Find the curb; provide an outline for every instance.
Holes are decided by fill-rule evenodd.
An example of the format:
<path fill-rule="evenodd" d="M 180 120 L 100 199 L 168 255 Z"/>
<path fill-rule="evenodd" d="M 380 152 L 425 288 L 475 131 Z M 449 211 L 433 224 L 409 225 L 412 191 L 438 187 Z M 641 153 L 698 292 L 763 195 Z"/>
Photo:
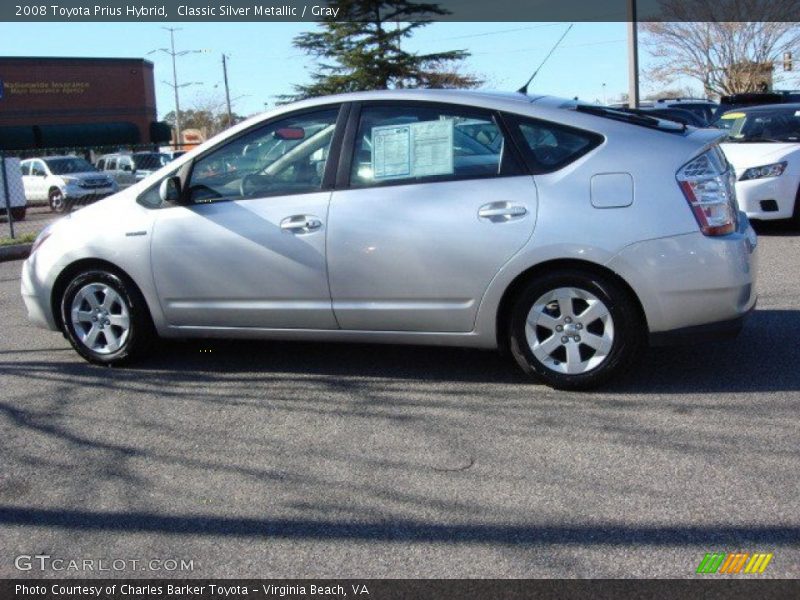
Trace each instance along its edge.
<path fill-rule="evenodd" d="M 19 260 L 27 258 L 31 252 L 32 243 L 27 244 L 23 244 L 0 247 L 0 262 Z"/>

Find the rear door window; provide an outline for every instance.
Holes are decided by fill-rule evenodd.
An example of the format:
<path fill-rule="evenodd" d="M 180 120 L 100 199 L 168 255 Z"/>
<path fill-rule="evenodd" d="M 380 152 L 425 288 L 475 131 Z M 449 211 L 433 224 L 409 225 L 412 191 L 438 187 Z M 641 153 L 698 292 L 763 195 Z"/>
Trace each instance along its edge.
<path fill-rule="evenodd" d="M 369 105 L 362 108 L 351 161 L 350 186 L 355 187 L 493 177 L 522 174 L 522 169 L 517 160 L 511 155 L 499 125 L 491 112 L 465 107 L 419 103 L 399 104 Z"/>

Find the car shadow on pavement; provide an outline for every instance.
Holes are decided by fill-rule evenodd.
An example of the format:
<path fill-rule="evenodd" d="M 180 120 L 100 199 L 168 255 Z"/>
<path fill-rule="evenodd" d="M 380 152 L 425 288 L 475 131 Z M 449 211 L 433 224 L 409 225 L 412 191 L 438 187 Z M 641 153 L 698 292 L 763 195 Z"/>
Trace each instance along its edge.
<path fill-rule="evenodd" d="M 0 355 L 0 374 L 36 377 L 40 374 L 57 372 L 60 378 L 99 379 L 122 383 L 149 377 L 148 372 L 158 371 L 158 379 L 167 382 L 201 381 L 208 385 L 237 374 L 290 374 L 336 378 L 345 387 L 349 380 L 364 378 L 426 382 L 475 383 L 521 385 L 531 382 L 518 369 L 511 358 L 492 351 L 450 348 L 337 343 L 278 342 L 211 340 L 173 341 L 161 340 L 151 356 L 123 368 L 108 368 L 89 365 L 75 355 L 69 362 L 26 360 L 5 362 Z M 763 309 L 753 313 L 738 337 L 700 344 L 652 348 L 623 376 L 592 393 L 647 394 L 705 394 L 743 392 L 800 391 L 800 344 L 800 311 Z M 26 351 L 9 351 L 1 354 L 13 354 Z M 540 385 L 531 390 L 543 390 Z"/>
<path fill-rule="evenodd" d="M 751 225 L 759 236 L 780 237 L 791 237 L 800 235 L 800 229 L 795 225 L 790 222 L 776 221 L 751 221 Z"/>
<path fill-rule="evenodd" d="M 518 370 L 511 357 L 496 352 L 451 348 L 326 343 L 295 343 L 210 341 L 167 342 L 157 356 L 141 363 L 140 367 L 184 371 L 269 371 L 347 377 L 377 377 L 435 382 L 522 384 L 531 381 Z M 755 310 L 737 337 L 699 344 L 653 348 L 623 377 L 605 386 L 599 391 L 629 394 L 665 393 L 706 393 L 784 391 L 800 390 L 800 346 L 796 342 L 800 337 L 800 310 Z"/>

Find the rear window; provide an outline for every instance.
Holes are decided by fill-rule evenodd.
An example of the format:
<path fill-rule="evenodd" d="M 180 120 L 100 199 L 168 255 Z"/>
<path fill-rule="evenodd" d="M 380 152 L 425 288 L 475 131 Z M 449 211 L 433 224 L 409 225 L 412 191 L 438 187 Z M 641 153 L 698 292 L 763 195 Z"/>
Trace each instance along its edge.
<path fill-rule="evenodd" d="M 554 171 L 564 167 L 590 151 L 601 143 L 603 139 L 601 135 L 583 130 L 549 122 L 517 116 L 505 116 L 511 125 L 529 168 L 535 173 L 542 173 Z"/>

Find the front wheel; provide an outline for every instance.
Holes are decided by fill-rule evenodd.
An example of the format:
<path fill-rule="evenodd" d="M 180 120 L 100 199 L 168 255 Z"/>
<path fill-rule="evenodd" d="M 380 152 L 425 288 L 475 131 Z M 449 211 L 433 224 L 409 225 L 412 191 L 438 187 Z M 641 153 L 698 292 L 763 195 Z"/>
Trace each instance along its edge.
<path fill-rule="evenodd" d="M 10 209 L 13 220 L 17 222 L 25 220 L 26 216 L 26 206 L 19 207 L 13 207 Z"/>
<path fill-rule="evenodd" d="M 89 362 L 106 365 L 121 363 L 137 355 L 142 355 L 149 346 L 154 334 L 148 311 L 143 297 L 132 283 L 112 272 L 104 270 L 91 270 L 79 274 L 70 281 L 62 297 L 61 312 L 65 332 L 74 349 Z"/>
<path fill-rule="evenodd" d="M 62 191 L 57 188 L 55 188 L 50 191 L 48 195 L 49 207 L 52 212 L 61 213 L 66 210 L 66 203 L 64 195 Z"/>
<path fill-rule="evenodd" d="M 512 354 L 523 370 L 529 375 L 536 376 L 555 389 L 576 390 L 593 388 L 630 367 L 640 355 L 646 339 L 646 326 L 636 303 L 627 292 L 614 282 L 592 274 L 572 270 L 545 275 L 530 282 L 519 295 L 513 306 L 509 331 L 509 343 Z"/>

